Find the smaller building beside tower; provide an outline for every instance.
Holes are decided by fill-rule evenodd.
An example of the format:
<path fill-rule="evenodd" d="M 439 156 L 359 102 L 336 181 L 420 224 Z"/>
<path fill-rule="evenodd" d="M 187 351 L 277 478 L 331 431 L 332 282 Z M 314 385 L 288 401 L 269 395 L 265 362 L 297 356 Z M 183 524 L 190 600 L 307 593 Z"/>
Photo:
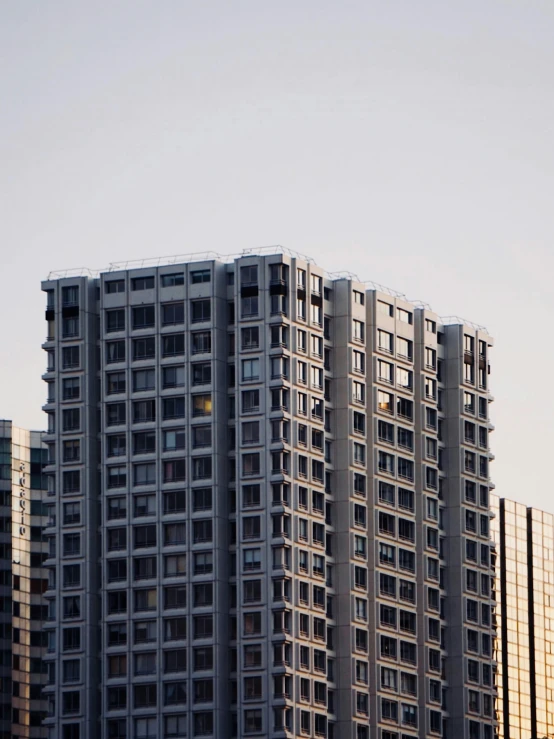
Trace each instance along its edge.
<path fill-rule="evenodd" d="M 47 554 L 42 532 L 46 523 L 44 502 L 43 469 L 46 463 L 47 448 L 42 442 L 42 432 L 17 428 L 9 420 L 0 420 L 0 654 L 1 658 L 0 671 L 0 739 L 38 738 L 47 736 L 41 724 L 47 713 L 47 705 L 42 695 L 42 688 L 46 680 L 42 658 L 47 648 L 55 646 L 46 644 L 43 623 L 47 616 L 45 602 L 42 595 L 47 585 L 47 571 L 41 566 Z"/>
<path fill-rule="evenodd" d="M 552 514 L 495 496 L 491 496 L 491 508 L 495 514 L 492 534 L 497 544 L 496 574 L 497 624 L 498 629 L 497 654 L 498 670 L 497 681 L 498 693 L 497 708 L 499 739 L 528 739 L 554 736 L 554 518 Z"/>

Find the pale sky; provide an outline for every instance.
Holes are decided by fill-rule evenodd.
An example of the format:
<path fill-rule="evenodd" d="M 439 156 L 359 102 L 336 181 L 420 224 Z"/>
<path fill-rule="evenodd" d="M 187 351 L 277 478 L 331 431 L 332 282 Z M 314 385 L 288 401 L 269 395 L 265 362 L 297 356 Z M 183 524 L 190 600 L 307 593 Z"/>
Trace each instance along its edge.
<path fill-rule="evenodd" d="M 326 270 L 349 270 L 431 304 L 440 315 L 459 315 L 488 327 L 496 342 L 492 360 L 494 478 L 498 494 L 554 511 L 551 480 L 543 478 L 544 462 L 553 452 L 554 389 L 541 380 L 553 365 L 554 273 L 554 3 L 550 0 L 404 0 L 216 1 L 162 0 L 4 2 L 0 25 L 0 221 L 2 338 L 0 415 L 22 426 L 43 427 L 45 357 L 40 346 L 47 332 L 40 282 L 51 270 L 86 266 L 97 270 L 114 261 L 211 250 L 225 254 L 273 243 L 310 255 Z"/>

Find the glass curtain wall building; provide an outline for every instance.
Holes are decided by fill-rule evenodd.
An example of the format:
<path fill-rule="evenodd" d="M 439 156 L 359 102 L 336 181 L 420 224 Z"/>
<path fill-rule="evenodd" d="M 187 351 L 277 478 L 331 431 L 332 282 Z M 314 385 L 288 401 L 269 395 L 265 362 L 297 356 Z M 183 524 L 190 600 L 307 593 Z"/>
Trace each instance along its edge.
<path fill-rule="evenodd" d="M 554 515 L 503 498 L 493 497 L 492 506 L 495 513 L 493 536 L 497 542 L 498 552 L 496 571 L 498 634 L 498 718 L 500 739 L 526 739 L 530 737 L 548 737 L 554 735 L 554 640 L 553 636 L 554 618 Z"/>
<path fill-rule="evenodd" d="M 47 644 L 46 635 L 42 627 L 46 616 L 46 606 L 42 595 L 47 585 L 47 571 L 42 567 L 47 554 L 43 531 L 46 521 L 46 510 L 43 503 L 44 481 L 43 469 L 47 461 L 47 448 L 42 442 L 42 433 L 15 427 L 11 421 L 0 420 L 0 528 L 2 605 L 0 623 L 2 638 L 2 698 L 4 707 L 1 714 L 0 736 L 15 739 L 47 737 L 47 731 L 41 726 L 49 708 L 41 690 L 46 680 L 43 658 L 47 648 L 54 647 Z"/>
<path fill-rule="evenodd" d="M 51 739 L 145 739 L 149 737 L 342 737 L 352 739 L 413 739 L 426 736 L 492 739 L 495 728 L 493 680 L 494 608 L 489 520 L 489 353 L 493 341 L 482 328 L 457 319 L 443 320 L 428 308 L 347 275 L 328 275 L 307 258 L 276 250 L 246 254 L 234 260 L 212 259 L 112 269 L 97 276 L 54 276 L 42 284 L 47 297 L 46 358 L 49 529 L 48 640 L 57 647 L 48 656 L 49 727 Z"/>

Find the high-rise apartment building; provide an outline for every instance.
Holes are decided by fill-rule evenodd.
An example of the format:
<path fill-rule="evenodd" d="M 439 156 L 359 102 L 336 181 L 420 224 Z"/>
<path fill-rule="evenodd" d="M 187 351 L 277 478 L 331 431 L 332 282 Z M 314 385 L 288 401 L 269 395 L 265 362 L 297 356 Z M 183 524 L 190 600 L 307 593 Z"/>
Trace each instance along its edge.
<path fill-rule="evenodd" d="M 46 588 L 47 571 L 42 567 L 47 553 L 42 533 L 46 522 L 44 503 L 44 482 L 43 469 L 46 463 L 46 447 L 42 442 L 41 433 L 15 427 L 11 421 L 0 420 L 0 636 L 1 640 L 0 693 L 0 739 L 18 739 L 47 737 L 46 729 L 41 726 L 48 708 L 42 692 L 45 681 L 43 657 L 47 646 L 42 624 L 46 616 L 42 594 Z"/>
<path fill-rule="evenodd" d="M 482 328 L 459 320 L 442 320 L 427 307 L 345 275 L 330 276 L 307 259 L 280 251 L 245 254 L 235 260 L 213 259 L 114 268 L 97 276 L 54 276 L 42 284 L 47 296 L 47 352 L 49 481 L 49 638 L 56 646 L 48 665 L 51 737 L 63 739 L 140 739 L 190 737 L 340 737 L 344 739 L 405 739 L 434 736 L 492 739 L 495 730 L 493 669 L 494 597 L 489 528 L 489 336 Z"/>
<path fill-rule="evenodd" d="M 496 589 L 497 593 L 498 645 L 498 725 L 500 739 L 528 739 L 554 736 L 554 636 L 552 631 L 554 624 L 554 515 L 506 499 L 493 496 L 491 503 L 495 516 L 493 523 L 493 535 L 497 543 Z"/>

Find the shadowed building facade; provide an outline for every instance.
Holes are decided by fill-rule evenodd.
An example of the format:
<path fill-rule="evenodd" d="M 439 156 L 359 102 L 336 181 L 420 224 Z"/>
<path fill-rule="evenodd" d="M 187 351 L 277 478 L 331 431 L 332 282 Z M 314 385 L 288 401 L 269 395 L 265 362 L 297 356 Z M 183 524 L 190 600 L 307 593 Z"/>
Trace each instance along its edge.
<path fill-rule="evenodd" d="M 49 656 L 50 737 L 65 739 L 149 739 L 153 737 L 323 737 L 349 739 L 412 739 L 429 736 L 492 739 L 495 730 L 493 673 L 494 607 L 489 520 L 489 354 L 492 341 L 483 328 L 457 319 L 443 320 L 425 306 L 347 275 L 329 275 L 307 258 L 277 250 L 244 254 L 236 259 L 172 260 L 171 264 L 124 265 L 96 275 L 54 275 L 42 284 L 47 296 L 47 382 L 49 545 L 49 638 L 56 648 Z"/>

